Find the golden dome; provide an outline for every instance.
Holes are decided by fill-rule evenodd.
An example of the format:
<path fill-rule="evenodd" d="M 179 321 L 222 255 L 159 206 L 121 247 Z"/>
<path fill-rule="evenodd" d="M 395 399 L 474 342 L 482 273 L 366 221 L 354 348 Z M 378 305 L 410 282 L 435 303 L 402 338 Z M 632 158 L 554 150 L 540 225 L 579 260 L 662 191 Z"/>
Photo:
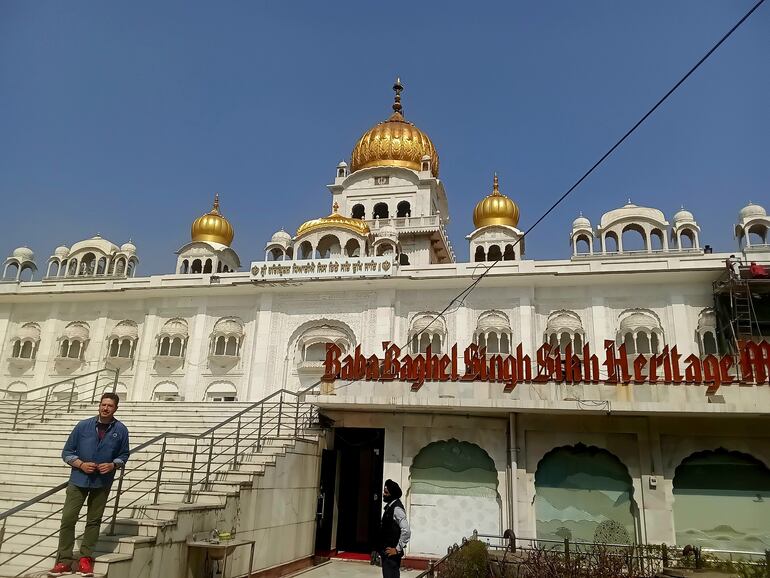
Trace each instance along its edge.
<path fill-rule="evenodd" d="M 431 170 L 434 177 L 438 177 L 439 167 L 438 153 L 429 137 L 417 127 L 403 118 L 400 93 L 403 89 L 399 78 L 393 86 L 395 93 L 393 113 L 388 120 L 379 123 L 369 130 L 358 140 L 351 154 L 351 172 L 370 167 L 381 166 L 395 166 L 420 171 L 422 158 L 427 155 L 431 161 Z"/>
<path fill-rule="evenodd" d="M 478 203 L 474 210 L 473 216 L 474 226 L 478 228 L 491 225 L 504 225 L 516 227 L 519 220 L 519 208 L 511 199 L 500 193 L 499 188 L 498 176 L 495 173 L 494 177 L 493 192 Z"/>
<path fill-rule="evenodd" d="M 363 236 L 369 235 L 370 230 L 366 222 L 360 219 L 346 217 L 338 213 L 339 205 L 335 202 L 333 206 L 333 212 L 329 216 L 317 219 L 310 220 L 304 223 L 297 229 L 296 236 L 299 237 L 306 234 L 320 229 L 335 228 L 341 228 L 349 230 L 356 234 Z"/>
<path fill-rule="evenodd" d="M 212 210 L 194 221 L 191 228 L 191 236 L 193 242 L 199 241 L 220 243 L 219 244 L 230 246 L 234 237 L 234 232 L 233 228 L 227 219 L 222 216 L 219 210 L 219 198 L 217 193 L 214 201 Z"/>

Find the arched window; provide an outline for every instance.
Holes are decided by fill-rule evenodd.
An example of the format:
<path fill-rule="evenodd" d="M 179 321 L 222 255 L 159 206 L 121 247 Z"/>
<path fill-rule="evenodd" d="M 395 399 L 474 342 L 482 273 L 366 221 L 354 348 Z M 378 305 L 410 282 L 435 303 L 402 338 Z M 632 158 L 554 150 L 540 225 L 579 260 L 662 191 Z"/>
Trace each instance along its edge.
<path fill-rule="evenodd" d="M 660 353 L 660 346 L 663 341 L 663 330 L 656 314 L 647 309 L 630 309 L 622 312 L 619 317 L 619 325 L 618 336 L 616 341 L 618 345 L 625 344 L 626 348 L 626 353 L 629 357 L 641 354 L 648 355 Z"/>
<path fill-rule="evenodd" d="M 684 249 L 695 248 L 695 237 L 693 231 L 688 228 L 681 230 L 679 237 L 679 248 Z"/>
<path fill-rule="evenodd" d="M 11 358 L 31 360 L 35 359 L 41 335 L 40 327 L 35 323 L 24 323 L 18 330 L 13 345 Z"/>
<path fill-rule="evenodd" d="M 409 201 L 400 201 L 397 206 L 397 217 L 402 218 L 411 216 L 411 207 Z"/>
<path fill-rule="evenodd" d="M 205 394 L 204 400 L 212 402 L 232 402 L 237 401 L 237 390 L 234 384 L 230 382 L 215 382 L 208 387 Z"/>
<path fill-rule="evenodd" d="M 216 322 L 212 331 L 210 353 L 215 356 L 223 356 L 236 357 L 240 355 L 240 350 L 243 337 L 243 323 L 239 318 L 233 317 L 221 318 Z"/>
<path fill-rule="evenodd" d="M 502 253 L 499 245 L 493 245 L 488 248 L 487 259 L 489 261 L 497 261 L 502 260 Z"/>
<path fill-rule="evenodd" d="M 475 251 L 474 260 L 476 262 L 481 262 L 485 261 L 485 254 L 484 247 L 482 246 L 477 246 Z"/>
<path fill-rule="evenodd" d="M 572 345 L 573 354 L 579 354 L 583 346 L 585 334 L 580 316 L 576 312 L 569 310 L 557 310 L 550 313 L 547 319 L 546 328 L 544 335 L 544 342 L 548 343 L 553 347 L 559 347 L 560 353 L 563 359 L 566 353 L 565 349 L 567 345 Z"/>
<path fill-rule="evenodd" d="M 302 260 L 313 259 L 313 247 L 309 241 L 303 241 L 300 245 L 297 255 L 298 259 Z"/>
<path fill-rule="evenodd" d="M 323 371 L 323 363 L 326 357 L 327 344 L 332 343 L 336 345 L 341 349 L 343 358 L 352 350 L 356 342 L 355 334 L 346 324 L 333 320 L 319 320 L 309 322 L 300 327 L 289 340 L 293 345 L 294 361 L 299 370 L 306 376 L 315 375 Z"/>
<path fill-rule="evenodd" d="M 402 252 L 403 253 L 399 254 L 398 260 L 400 265 L 409 265 L 409 260 L 408 255 Z"/>
<path fill-rule="evenodd" d="M 638 225 L 630 224 L 625 227 L 622 232 L 622 240 L 623 252 L 636 251 L 644 251 L 648 249 L 647 242 L 644 229 Z"/>
<path fill-rule="evenodd" d="M 361 257 L 361 247 L 359 241 L 355 239 L 349 239 L 345 246 L 345 255 L 349 257 Z"/>
<path fill-rule="evenodd" d="M 619 247 L 617 235 L 613 232 L 609 232 L 604 236 L 605 242 L 605 251 L 608 253 L 616 253 L 619 251 Z"/>
<path fill-rule="evenodd" d="M 591 254 L 591 243 L 589 237 L 586 235 L 580 235 L 575 239 L 576 249 L 576 254 L 580 255 Z"/>
<path fill-rule="evenodd" d="M 662 251 L 664 248 L 663 240 L 664 234 L 660 229 L 653 229 L 650 234 L 651 250 L 656 251 Z"/>
<path fill-rule="evenodd" d="M 178 387 L 175 383 L 168 381 L 157 384 L 154 389 L 152 397 L 154 401 L 162 401 L 169 402 L 178 401 L 181 399 Z"/>
<path fill-rule="evenodd" d="M 174 337 L 171 341 L 171 345 L 169 355 L 173 357 L 182 357 L 182 349 L 183 341 L 181 337 Z"/>
<path fill-rule="evenodd" d="M 334 235 L 325 235 L 319 240 L 317 248 L 317 256 L 321 259 L 327 259 L 341 256 L 340 240 Z"/>
<path fill-rule="evenodd" d="M 158 351 L 157 355 L 161 357 L 174 357 L 183 358 L 185 355 L 188 336 L 188 328 L 187 323 L 184 319 L 178 318 L 173 318 L 165 323 L 158 336 Z"/>
<path fill-rule="evenodd" d="M 376 254 L 379 256 L 387 255 L 396 253 L 395 245 L 392 243 L 387 241 L 383 241 L 378 244 Z"/>
<path fill-rule="evenodd" d="M 133 351 L 132 342 L 129 338 L 125 338 L 121 340 L 119 349 L 118 356 L 124 358 L 129 358 L 133 356 Z"/>
<path fill-rule="evenodd" d="M 208 258 L 210 259 L 206 259 L 203 271 L 204 274 L 213 272 L 212 271 L 212 259 Z"/>
<path fill-rule="evenodd" d="M 361 219 L 361 220 L 365 219 L 365 208 L 363 204 L 355 204 L 352 209 L 351 214 L 352 218 Z"/>
<path fill-rule="evenodd" d="M 509 244 L 507 244 L 504 251 L 503 256 L 503 260 L 508 261 L 516 260 L 515 259 L 515 253 L 513 245 Z"/>
<path fill-rule="evenodd" d="M 202 273 L 203 269 L 202 262 L 200 259 L 194 259 L 192 263 L 191 269 L 191 273 L 196 274 Z"/>
<path fill-rule="evenodd" d="M 409 341 L 412 353 L 426 353 L 429 345 L 431 346 L 431 353 L 441 355 L 444 347 L 447 341 L 447 332 L 446 323 L 443 317 L 437 313 L 425 312 L 414 316 L 411 323 L 409 333 Z"/>
<path fill-rule="evenodd" d="M 373 212 L 375 219 L 384 219 L 389 218 L 389 209 L 387 203 L 378 203 L 374 205 Z"/>
<path fill-rule="evenodd" d="M 512 341 L 512 332 L 508 316 L 500 311 L 493 310 L 483 312 L 479 317 L 474 335 L 474 342 L 480 347 L 486 347 L 487 355 L 501 354 L 505 355 L 509 354 Z"/>
<path fill-rule="evenodd" d="M 697 334 L 700 353 L 702 358 L 709 354 L 718 355 L 718 348 L 716 338 L 717 333 L 716 322 L 716 314 L 712 308 L 706 308 L 700 311 L 697 328 Z"/>
<path fill-rule="evenodd" d="M 70 323 L 65 327 L 60 344 L 60 358 L 78 359 L 82 359 L 90 336 L 88 324 L 79 321 Z"/>
<path fill-rule="evenodd" d="M 538 464 L 535 474 L 535 507 L 537 538 L 545 540 L 564 540 L 611 544 L 632 544 L 636 542 L 634 492 L 631 477 L 625 465 L 615 456 L 606 450 L 579 444 L 555 449 L 545 455 Z"/>
<path fill-rule="evenodd" d="M 189 273 L 189 261 L 185 258 L 182 262 L 182 264 L 180 269 L 180 273 L 185 274 Z"/>

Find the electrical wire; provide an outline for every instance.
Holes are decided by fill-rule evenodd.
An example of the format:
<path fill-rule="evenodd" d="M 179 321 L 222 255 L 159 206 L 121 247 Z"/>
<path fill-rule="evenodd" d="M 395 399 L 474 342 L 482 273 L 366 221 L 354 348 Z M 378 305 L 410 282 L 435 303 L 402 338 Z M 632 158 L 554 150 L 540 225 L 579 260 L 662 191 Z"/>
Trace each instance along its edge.
<path fill-rule="evenodd" d="M 745 15 L 732 26 L 678 81 L 619 139 L 570 187 L 514 242 L 513 247 L 517 245 L 534 229 L 544 220 L 574 191 L 660 107 L 694 72 L 699 69 L 719 47 L 766 1 L 758 0 Z M 457 303 L 462 303 L 466 298 L 502 259 L 497 259 L 489 264 L 479 276 L 473 279 L 472 283 L 451 300 L 443 310 L 435 316 L 431 322 L 412 336 L 402 348 L 403 349 L 410 345 L 435 322 Z M 334 392 L 350 385 L 359 380 L 354 380 L 345 384 L 335 387 Z M 323 380 L 318 380 L 315 384 L 304 390 L 308 391 L 320 384 Z"/>

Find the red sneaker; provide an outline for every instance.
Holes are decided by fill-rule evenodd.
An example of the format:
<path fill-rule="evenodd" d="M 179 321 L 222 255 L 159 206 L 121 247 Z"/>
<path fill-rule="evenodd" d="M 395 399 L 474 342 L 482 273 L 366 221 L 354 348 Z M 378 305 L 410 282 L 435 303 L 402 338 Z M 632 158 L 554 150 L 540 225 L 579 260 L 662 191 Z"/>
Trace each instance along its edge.
<path fill-rule="evenodd" d="M 72 573 L 72 569 L 71 564 L 67 564 L 62 562 L 57 562 L 53 568 L 47 574 L 47 576 L 52 577 L 57 577 Z"/>
<path fill-rule="evenodd" d="M 93 568 L 94 562 L 93 558 L 85 557 L 81 557 L 79 560 L 78 570 L 78 574 L 85 577 L 93 577 L 94 573 Z"/>

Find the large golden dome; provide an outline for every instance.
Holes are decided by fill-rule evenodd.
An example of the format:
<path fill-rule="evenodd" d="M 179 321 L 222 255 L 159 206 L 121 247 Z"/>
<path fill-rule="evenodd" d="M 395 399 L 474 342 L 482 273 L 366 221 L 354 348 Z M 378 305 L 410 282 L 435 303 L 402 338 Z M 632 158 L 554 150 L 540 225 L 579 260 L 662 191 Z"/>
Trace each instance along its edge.
<path fill-rule="evenodd" d="M 511 199 L 499 192 L 499 183 L 497 174 L 494 174 L 493 192 L 478 203 L 474 210 L 473 216 L 474 226 L 478 228 L 491 225 L 503 225 L 516 227 L 519 220 L 519 208 Z"/>
<path fill-rule="evenodd" d="M 234 231 L 232 226 L 227 219 L 222 216 L 219 210 L 219 198 L 217 193 L 214 201 L 212 210 L 194 221 L 191 228 L 191 236 L 193 242 L 199 241 L 212 242 L 218 243 L 223 245 L 230 246 L 234 237 Z"/>
<path fill-rule="evenodd" d="M 413 124 L 405 120 L 403 115 L 400 94 L 403 88 L 398 78 L 393 87 L 395 92 L 394 111 L 388 120 L 379 123 L 369 130 L 358 140 L 351 154 L 351 172 L 365 168 L 379 166 L 395 166 L 420 171 L 422 158 L 427 155 L 431 160 L 431 170 L 434 177 L 438 177 L 439 167 L 438 153 L 429 137 Z"/>
<path fill-rule="evenodd" d="M 369 236 L 370 230 L 366 222 L 360 219 L 346 217 L 338 213 L 339 205 L 335 202 L 333 206 L 333 212 L 329 216 L 317 219 L 310 220 L 304 223 L 297 229 L 296 236 L 299 237 L 306 234 L 320 229 L 341 228 L 345 229 L 362 236 Z"/>

